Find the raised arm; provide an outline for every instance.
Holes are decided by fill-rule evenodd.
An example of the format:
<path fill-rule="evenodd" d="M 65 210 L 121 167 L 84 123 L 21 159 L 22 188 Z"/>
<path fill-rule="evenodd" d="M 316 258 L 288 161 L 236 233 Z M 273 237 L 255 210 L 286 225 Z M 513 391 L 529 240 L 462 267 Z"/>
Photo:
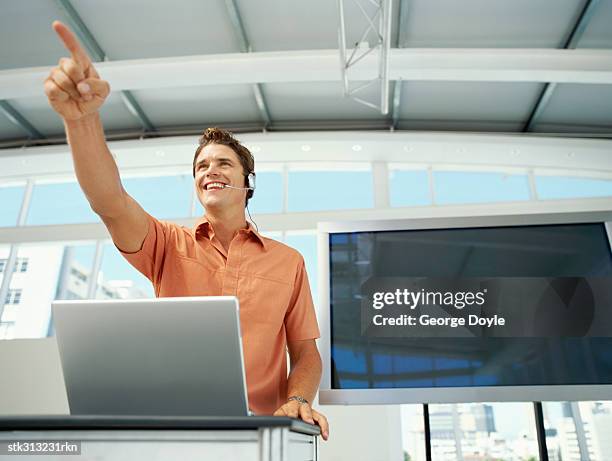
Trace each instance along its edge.
<path fill-rule="evenodd" d="M 89 57 L 69 28 L 60 22 L 55 20 L 53 28 L 70 54 L 70 58 L 61 58 L 57 67 L 53 68 L 44 84 L 45 92 L 52 107 L 63 119 L 68 142 L 70 146 L 77 179 L 91 207 L 101 218 L 107 227 L 116 245 L 124 251 L 133 252 L 139 250 L 146 236 L 148 225 L 147 215 L 140 205 L 126 193 L 122 185 L 117 167 L 105 141 L 103 128 L 98 111 L 104 102 L 110 91 L 109 83 L 100 78 Z"/>

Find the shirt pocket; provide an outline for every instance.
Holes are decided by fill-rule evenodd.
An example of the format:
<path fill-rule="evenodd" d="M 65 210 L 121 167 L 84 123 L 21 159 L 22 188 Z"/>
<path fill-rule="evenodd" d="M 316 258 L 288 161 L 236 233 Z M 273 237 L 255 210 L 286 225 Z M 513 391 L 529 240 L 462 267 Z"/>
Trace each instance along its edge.
<path fill-rule="evenodd" d="M 248 275 L 238 287 L 238 293 L 240 301 L 241 318 L 250 324 L 257 324 L 264 325 L 277 331 L 282 327 L 285 315 L 288 307 L 291 294 L 291 285 L 282 282 L 252 275 Z"/>
<path fill-rule="evenodd" d="M 221 286 L 222 274 L 218 271 L 212 270 L 198 260 L 181 256 L 176 256 L 165 261 L 162 278 L 162 289 L 164 293 L 162 296 L 218 296 L 221 292 Z"/>

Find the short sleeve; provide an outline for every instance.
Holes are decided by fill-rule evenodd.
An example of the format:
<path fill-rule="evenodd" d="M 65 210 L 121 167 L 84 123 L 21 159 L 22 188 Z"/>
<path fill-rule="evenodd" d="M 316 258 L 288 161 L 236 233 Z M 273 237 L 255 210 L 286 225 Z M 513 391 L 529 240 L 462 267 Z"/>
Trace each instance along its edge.
<path fill-rule="evenodd" d="M 140 250 L 131 253 L 125 252 L 116 247 L 125 259 L 134 267 L 152 282 L 157 287 L 162 271 L 162 267 L 167 244 L 167 238 L 168 234 L 167 223 L 163 223 L 147 213 L 149 223 L 147 234 Z"/>
<path fill-rule="evenodd" d="M 288 340 L 302 340 L 319 338 L 320 334 L 307 275 L 304 263 L 303 257 L 300 255 L 292 294 L 287 312 L 285 316 L 285 327 Z"/>

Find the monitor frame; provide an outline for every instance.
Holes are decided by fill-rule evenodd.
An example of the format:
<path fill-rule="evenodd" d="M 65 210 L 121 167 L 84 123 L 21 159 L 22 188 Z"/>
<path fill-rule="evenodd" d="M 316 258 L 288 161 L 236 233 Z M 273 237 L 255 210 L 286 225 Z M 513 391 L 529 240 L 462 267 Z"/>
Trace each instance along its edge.
<path fill-rule="evenodd" d="M 499 214 L 500 210 L 492 206 L 487 214 L 482 208 L 479 215 L 418 217 L 413 219 L 365 220 L 318 223 L 317 235 L 319 282 L 319 303 L 318 316 L 321 328 L 321 337 L 319 344 L 323 365 L 323 370 L 318 403 L 339 405 L 362 404 L 454 403 L 479 402 L 571 401 L 600 400 L 612 400 L 612 385 L 554 385 L 435 387 L 392 389 L 331 389 L 330 283 L 329 278 L 330 259 L 329 252 L 329 235 L 336 233 L 405 230 L 417 230 L 459 228 L 591 223 L 601 223 L 605 225 L 609 244 L 612 252 L 612 202 L 604 208 L 589 211 L 579 210 L 570 203 L 564 211 L 543 212 L 539 210 L 513 210 L 507 214 Z"/>

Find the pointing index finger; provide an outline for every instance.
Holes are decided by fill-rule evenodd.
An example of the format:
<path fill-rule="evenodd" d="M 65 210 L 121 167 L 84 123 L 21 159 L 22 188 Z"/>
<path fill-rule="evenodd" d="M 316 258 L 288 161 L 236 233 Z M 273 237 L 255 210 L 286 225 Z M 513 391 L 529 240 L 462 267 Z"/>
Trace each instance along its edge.
<path fill-rule="evenodd" d="M 91 61 L 85 50 L 81 46 L 75 36 L 69 28 L 59 21 L 54 21 L 52 26 L 55 31 L 63 43 L 66 49 L 70 52 L 72 57 L 78 64 L 82 66 L 85 71 L 90 65 Z"/>

